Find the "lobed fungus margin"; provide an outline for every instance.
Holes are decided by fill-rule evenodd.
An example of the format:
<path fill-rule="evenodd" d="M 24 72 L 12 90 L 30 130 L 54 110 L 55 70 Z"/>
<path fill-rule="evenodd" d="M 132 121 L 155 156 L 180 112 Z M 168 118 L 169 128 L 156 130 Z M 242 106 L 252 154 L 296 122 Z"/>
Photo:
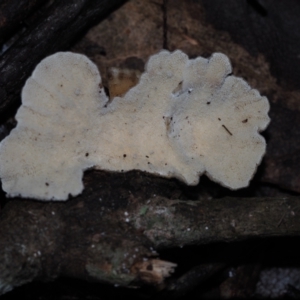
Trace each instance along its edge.
<path fill-rule="evenodd" d="M 136 169 L 167 177 L 175 177 L 190 185 L 199 183 L 199 176 L 205 173 L 213 180 L 231 189 L 238 189 L 248 185 L 266 150 L 266 142 L 259 133 L 266 128 L 269 122 L 269 104 L 267 98 L 262 96 L 242 79 L 231 75 L 231 65 L 225 54 L 215 53 L 208 59 L 200 57 L 189 60 L 186 54 L 178 50 L 172 53 L 163 50 L 150 58 L 138 83 L 123 96 L 109 100 L 101 84 L 101 78 L 97 67 L 84 55 L 67 52 L 59 52 L 46 58 L 39 63 L 22 90 L 22 104 L 17 113 L 16 117 L 18 124 L 0 144 L 0 174 L 3 190 L 11 197 L 19 196 L 44 200 L 66 200 L 70 195 L 75 196 L 81 193 L 83 189 L 82 179 L 84 170 L 91 168 L 114 171 L 127 171 Z"/>

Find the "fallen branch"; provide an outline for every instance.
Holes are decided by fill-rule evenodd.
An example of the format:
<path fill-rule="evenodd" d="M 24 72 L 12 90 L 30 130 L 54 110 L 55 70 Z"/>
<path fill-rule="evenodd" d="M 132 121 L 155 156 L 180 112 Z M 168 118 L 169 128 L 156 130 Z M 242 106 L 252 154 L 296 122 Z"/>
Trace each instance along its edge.
<path fill-rule="evenodd" d="M 159 284 L 171 273 L 175 265 L 171 263 L 159 260 L 155 251 L 170 247 L 226 241 L 238 241 L 256 237 L 298 236 L 300 231 L 299 206 L 299 198 L 246 198 L 242 199 L 234 198 L 194 201 L 172 200 L 165 198 L 181 186 L 176 180 L 172 181 L 136 172 L 116 174 L 97 171 L 93 171 L 85 175 L 85 189 L 83 194 L 66 202 L 45 203 L 31 200 L 11 200 L 2 211 L 0 219 L 0 291 L 3 293 L 15 287 L 34 280 L 50 280 L 60 276 L 67 276 L 125 286 L 133 284 L 138 285 L 142 283 Z"/>

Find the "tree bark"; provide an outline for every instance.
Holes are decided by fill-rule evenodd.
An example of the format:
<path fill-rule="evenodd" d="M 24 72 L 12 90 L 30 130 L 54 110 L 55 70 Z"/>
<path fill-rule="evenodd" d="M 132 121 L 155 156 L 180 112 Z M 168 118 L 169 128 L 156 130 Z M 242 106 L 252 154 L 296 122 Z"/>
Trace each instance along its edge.
<path fill-rule="evenodd" d="M 31 13 L 46 1 L 40 0 L 22 0 L 24 1 L 16 0 L 5 0 L 1 1 L 0 8 L 0 45 L 8 38 L 14 34 L 22 25 L 24 21 Z"/>
<path fill-rule="evenodd" d="M 169 193 L 180 187 L 180 183 L 136 172 L 117 174 L 95 171 L 85 175 L 85 189 L 82 195 L 65 202 L 44 203 L 32 200 L 17 199 L 9 202 L 0 215 L 0 291 L 3 293 L 15 287 L 34 280 L 50 280 L 60 276 L 66 276 L 126 286 L 144 283 L 156 284 L 161 283 L 172 271 L 176 264 L 159 260 L 156 250 L 187 245 L 221 242 L 239 241 L 251 238 L 282 236 L 299 236 L 300 229 L 299 206 L 299 198 L 233 198 L 193 201 L 172 200 Z"/>

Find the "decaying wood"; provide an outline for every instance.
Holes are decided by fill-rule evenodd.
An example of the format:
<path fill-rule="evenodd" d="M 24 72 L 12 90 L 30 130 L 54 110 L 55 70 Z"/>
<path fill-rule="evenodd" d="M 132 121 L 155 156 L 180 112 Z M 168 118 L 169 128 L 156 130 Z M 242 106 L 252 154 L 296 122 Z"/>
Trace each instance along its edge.
<path fill-rule="evenodd" d="M 6 205 L 0 217 L 0 289 L 3 293 L 10 288 L 36 279 L 43 280 L 50 280 L 59 276 L 67 276 L 125 286 L 138 285 L 144 282 L 155 284 L 161 283 L 172 271 L 175 265 L 171 263 L 160 261 L 155 250 L 160 250 L 184 245 L 203 244 L 221 241 L 238 241 L 252 238 L 282 236 L 299 236 L 300 229 L 299 206 L 299 198 L 258 198 L 254 199 L 230 198 L 195 201 L 171 200 L 171 193 L 181 185 L 175 180 L 171 181 L 137 172 L 118 174 L 95 171 L 88 173 L 85 178 L 86 187 L 83 194 L 66 202 L 44 203 L 31 200 L 14 200 Z"/>
<path fill-rule="evenodd" d="M 45 57 L 58 51 L 66 50 L 76 39 L 96 21 L 99 21 L 125 1 L 119 0 L 101 0 L 97 1 L 89 0 L 73 0 L 71 1 L 54 1 L 49 7 L 38 19 L 33 26 L 27 29 L 18 39 L 13 46 L 1 55 L 0 60 L 0 114 L 20 98 L 20 91 L 26 80 L 30 75 L 36 65 Z"/>
<path fill-rule="evenodd" d="M 238 276 L 233 276 L 229 278 L 222 283 L 220 287 L 220 292 L 223 299 L 229 299 L 233 298 L 242 299 L 247 299 L 251 297 L 255 292 L 256 285 L 259 279 L 259 275 L 261 270 L 261 265 L 258 263 L 251 263 L 251 264 L 239 266 L 236 270 L 236 275 Z"/>
<path fill-rule="evenodd" d="M 12 17 L 3 23 L 0 15 L 0 42 L 8 39 L 10 33 L 20 28 L 8 26 L 22 21 L 23 29 L 11 48 L 0 56 L 0 113 L 5 113 L 10 105 L 18 101 L 23 84 L 39 61 L 52 53 L 62 50 L 70 50 L 70 45 L 92 24 L 97 22 L 122 3 L 127 3 L 90 31 L 71 50 L 84 53 L 98 64 L 105 83 L 106 67 L 122 67 L 142 70 L 147 58 L 166 46 L 170 51 L 181 49 L 191 57 L 209 56 L 214 52 L 223 52 L 231 58 L 235 75 L 243 77 L 270 100 L 272 121 L 265 135 L 268 143 L 267 154 L 254 180 L 261 189 L 254 191 L 253 186 L 241 194 L 251 192 L 253 196 L 271 194 L 276 197 L 243 198 L 236 193 L 234 198 L 211 199 L 212 195 L 220 196 L 215 184 L 206 197 L 199 193 L 199 189 L 186 187 L 174 180 L 168 180 L 134 172 L 123 174 L 115 174 L 93 171 L 85 175 L 85 193 L 65 203 L 43 203 L 31 200 L 12 199 L 0 214 L 0 290 L 5 293 L 9 288 L 35 280 L 51 280 L 61 275 L 125 286 L 160 283 L 174 268 L 172 262 L 161 261 L 157 253 L 168 248 L 224 241 L 228 242 L 267 237 L 299 236 L 299 197 L 290 198 L 278 196 L 292 191 L 300 192 L 299 159 L 300 132 L 299 79 L 299 49 L 300 41 L 297 29 L 299 25 L 299 3 L 293 0 L 278 2 L 268 0 L 260 1 L 205 1 L 182 0 L 162 1 L 117 0 L 101 1 L 87 0 L 47 1 L 51 4 L 40 12 L 33 13 L 42 1 L 4 1 L 0 4 L 11 8 L 17 3 Z M 192 281 L 202 273 L 203 266 L 199 266 L 184 275 L 170 290 L 178 295 L 201 281 Z M 222 293 L 228 295 L 245 286 L 235 279 L 224 283 Z M 269 184 L 262 188 L 258 183 L 263 181 Z M 208 182 L 201 179 L 200 185 L 205 186 Z M 279 191 L 278 186 L 287 189 Z M 209 273 L 211 264 L 205 270 Z"/>
<path fill-rule="evenodd" d="M 0 6 L 0 46 L 4 42 L 6 38 L 8 38 L 14 34 L 23 24 L 24 27 L 24 20 L 26 20 L 27 16 L 31 14 L 34 10 L 44 3 L 46 2 L 42 0 L 27 0 L 23 1 L 17 0 L 4 0 L 6 1 L 1 1 Z"/>

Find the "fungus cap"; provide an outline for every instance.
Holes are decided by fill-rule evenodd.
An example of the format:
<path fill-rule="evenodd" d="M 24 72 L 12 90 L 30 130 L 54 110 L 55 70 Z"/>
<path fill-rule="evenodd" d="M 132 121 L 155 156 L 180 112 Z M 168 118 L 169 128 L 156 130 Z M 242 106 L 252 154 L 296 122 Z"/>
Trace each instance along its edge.
<path fill-rule="evenodd" d="M 136 169 L 167 177 L 175 177 L 191 185 L 198 184 L 200 174 L 205 173 L 212 179 L 227 187 L 235 189 L 247 186 L 265 152 L 266 144 L 259 132 L 265 129 L 269 122 L 268 112 L 269 106 L 268 100 L 250 87 L 245 81 L 232 75 L 230 62 L 224 54 L 216 53 L 209 59 L 199 57 L 190 61 L 185 53 L 178 50 L 172 53 L 164 51 L 150 57 L 145 70 L 136 86 L 132 87 L 125 95 L 109 101 L 102 87 L 100 74 L 96 66 L 84 55 L 67 52 L 60 52 L 46 58 L 37 66 L 32 75 L 27 81 L 22 92 L 22 104 L 16 116 L 18 124 L 0 144 L 0 174 L 3 189 L 12 197 L 17 196 L 48 200 L 65 200 L 82 192 L 83 188 L 82 178 L 84 170 L 91 168 L 114 171 L 126 171 Z"/>

